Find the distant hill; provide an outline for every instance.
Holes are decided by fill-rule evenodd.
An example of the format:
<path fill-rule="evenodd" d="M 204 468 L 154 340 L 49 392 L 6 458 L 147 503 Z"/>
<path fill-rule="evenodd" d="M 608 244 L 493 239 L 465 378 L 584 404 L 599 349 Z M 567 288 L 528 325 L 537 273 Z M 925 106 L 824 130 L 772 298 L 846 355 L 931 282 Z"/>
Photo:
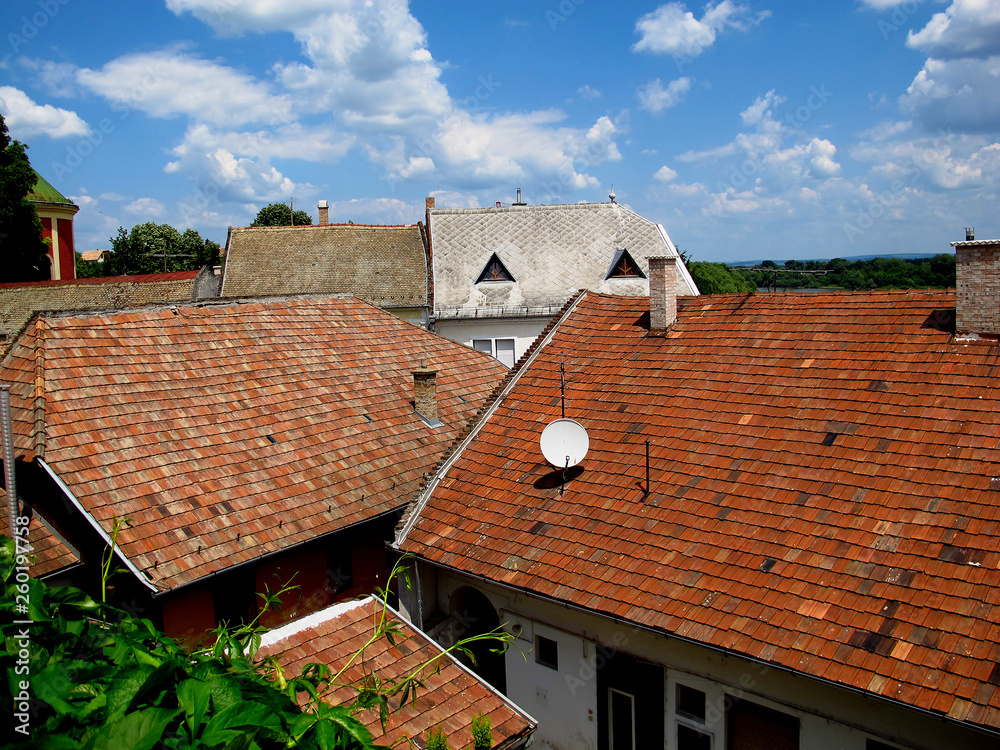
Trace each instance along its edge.
<path fill-rule="evenodd" d="M 879 254 L 856 256 L 837 256 L 849 261 L 868 261 L 878 258 L 896 258 L 906 260 L 911 259 L 930 258 L 943 253 L 902 253 L 898 254 Z M 726 265 L 734 267 L 750 267 L 758 265 L 764 260 L 752 260 L 750 261 L 743 261 L 725 262 Z M 783 259 L 781 260 L 772 258 L 767 260 L 771 260 L 780 266 L 789 260 L 795 260 L 828 262 L 831 258 L 801 258 Z M 944 251 L 948 254 L 954 254 L 954 251 L 948 253 Z"/>

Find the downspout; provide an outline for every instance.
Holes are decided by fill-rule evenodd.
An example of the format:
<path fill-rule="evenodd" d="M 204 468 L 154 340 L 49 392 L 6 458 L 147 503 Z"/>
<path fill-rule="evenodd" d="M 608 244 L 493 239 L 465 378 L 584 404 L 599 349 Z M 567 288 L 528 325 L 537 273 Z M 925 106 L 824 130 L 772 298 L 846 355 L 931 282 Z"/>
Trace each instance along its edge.
<path fill-rule="evenodd" d="M 3 453 L 3 464 L 7 502 L 8 534 L 13 540 L 18 538 L 16 519 L 18 515 L 18 498 L 15 471 L 15 467 L 9 385 L 0 385 L 0 433 L 2 433 Z"/>
<path fill-rule="evenodd" d="M 74 495 L 71 490 L 42 458 L 36 458 L 36 462 L 45 470 L 80 514 L 84 517 L 97 532 L 107 545 L 111 548 L 113 553 L 117 552 L 119 557 L 125 565 L 136 577 L 140 581 L 147 586 L 154 595 L 160 592 L 121 550 L 120 546 L 108 535 L 93 516 L 84 509 L 82 505 Z"/>

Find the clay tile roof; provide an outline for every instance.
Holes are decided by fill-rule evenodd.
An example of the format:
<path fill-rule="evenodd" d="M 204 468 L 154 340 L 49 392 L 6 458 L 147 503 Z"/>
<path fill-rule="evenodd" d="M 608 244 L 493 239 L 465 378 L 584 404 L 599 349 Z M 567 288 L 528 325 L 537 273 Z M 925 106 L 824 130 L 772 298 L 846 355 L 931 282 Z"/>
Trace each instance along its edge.
<path fill-rule="evenodd" d="M 228 567 L 398 509 L 406 503 L 507 369 L 489 356 L 421 329 L 352 297 L 246 301 L 230 300 L 92 314 L 53 314 L 39 317 L 10 348 L 0 367 L 0 382 L 10 383 L 16 450 L 21 458 L 42 458 L 92 518 L 110 533 L 115 518 L 132 520 L 117 539 L 128 561 L 144 574 L 148 585 L 165 591 Z M 412 371 L 424 358 L 436 368 L 440 427 L 431 428 L 414 412 Z"/>
<path fill-rule="evenodd" d="M 16 335 L 34 313 L 41 311 L 117 308 L 161 302 L 186 301 L 192 299 L 197 271 L 175 273 L 33 282 L 0 284 L 0 343 Z"/>
<path fill-rule="evenodd" d="M 396 308 L 428 305 L 429 296 L 428 269 L 421 225 L 336 225 L 234 228 L 230 232 L 226 251 L 221 296 L 235 297 L 298 294 L 329 294 L 348 293 L 384 308 Z"/>
<path fill-rule="evenodd" d="M 439 726 L 444 729 L 451 747 L 472 747 L 472 736 L 469 728 L 472 718 L 479 713 L 487 715 L 493 724 L 494 749 L 520 747 L 533 733 L 536 722 L 448 655 L 443 657 L 440 646 L 413 627 L 375 596 L 362 600 L 338 604 L 264 635 L 258 658 L 276 657 L 286 676 L 296 676 L 310 663 L 324 663 L 336 674 L 348 659 L 362 648 L 373 634 L 376 620 L 383 612 L 400 627 L 393 646 L 384 636 L 365 649 L 364 657 L 346 670 L 339 681 L 350 685 L 372 672 L 384 680 L 400 679 L 430 660 L 436 660 L 422 675 L 426 685 L 418 691 L 416 704 L 390 701 L 391 711 L 384 736 L 376 711 L 365 711 L 357 715 L 378 742 L 391 746 L 404 738 L 423 739 L 428 730 Z M 341 684 L 324 697 L 336 704 L 353 701 L 357 693 Z"/>
<path fill-rule="evenodd" d="M 587 293 L 524 367 L 506 396 L 422 498 L 400 537 L 400 547 L 436 563 L 677 635 L 806 674 L 995 728 L 1000 727 L 1000 565 L 996 521 L 1000 495 L 1000 410 L 996 342 L 971 345 L 954 342 L 954 291 L 727 296 L 680 298 L 678 324 L 664 335 L 649 335 L 645 301 Z M 565 360 L 566 412 L 589 432 L 590 451 L 559 497 L 560 475 L 544 462 L 537 443 L 543 428 L 559 416 L 561 360 Z M 650 443 L 650 477 L 646 485 L 645 441 Z"/>
<path fill-rule="evenodd" d="M 22 546 L 26 538 L 21 538 L 22 549 L 26 549 L 30 561 L 29 572 L 32 577 L 41 578 L 80 564 L 80 556 L 78 551 L 70 546 L 64 538 L 60 535 L 36 512 L 31 515 L 26 540 L 29 549 Z M 0 504 L 6 504 L 7 498 L 5 490 L 0 487 Z"/>
<path fill-rule="evenodd" d="M 623 295 L 648 295 L 647 279 L 606 279 L 617 256 L 625 248 L 644 274 L 648 274 L 648 256 L 678 255 L 664 228 L 617 203 L 584 203 L 576 204 L 518 206 L 466 209 L 430 209 L 429 227 L 433 248 L 435 304 L 438 317 L 471 315 L 480 307 L 519 307 L 553 313 L 580 288 Z M 475 283 L 494 253 L 513 277 L 514 283 Z M 677 293 L 682 296 L 699 293 L 684 264 L 678 265 Z"/>

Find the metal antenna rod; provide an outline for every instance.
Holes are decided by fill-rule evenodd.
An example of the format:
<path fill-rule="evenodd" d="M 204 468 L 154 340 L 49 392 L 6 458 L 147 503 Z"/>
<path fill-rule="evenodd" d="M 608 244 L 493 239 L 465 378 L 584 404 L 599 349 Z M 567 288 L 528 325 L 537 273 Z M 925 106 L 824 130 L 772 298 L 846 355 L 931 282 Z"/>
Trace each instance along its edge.
<path fill-rule="evenodd" d="M 644 499 L 650 495 L 650 442 L 647 438 L 645 442 L 645 460 L 646 482 Z"/>
<path fill-rule="evenodd" d="M 561 357 L 560 367 L 561 389 L 561 417 L 565 419 L 565 376 L 564 361 Z"/>

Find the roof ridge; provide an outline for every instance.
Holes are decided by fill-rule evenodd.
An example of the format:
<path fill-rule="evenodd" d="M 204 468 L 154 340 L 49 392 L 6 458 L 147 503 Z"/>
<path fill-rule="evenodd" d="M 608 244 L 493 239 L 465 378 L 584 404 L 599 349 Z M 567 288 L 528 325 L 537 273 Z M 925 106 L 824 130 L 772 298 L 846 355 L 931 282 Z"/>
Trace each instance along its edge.
<path fill-rule="evenodd" d="M 127 275 L 105 277 L 96 277 L 69 279 L 46 280 L 25 282 L 12 282 L 0 283 L 0 290 L 22 287 L 28 288 L 85 285 L 145 282 L 157 280 L 185 280 L 195 278 L 200 271 L 193 270 L 163 273 Z"/>
<path fill-rule="evenodd" d="M 46 446 L 46 432 L 45 373 L 45 332 L 46 326 L 45 319 L 39 315 L 34 324 L 35 349 L 34 354 L 34 377 L 32 407 L 32 448 L 34 457 L 44 459 Z"/>

